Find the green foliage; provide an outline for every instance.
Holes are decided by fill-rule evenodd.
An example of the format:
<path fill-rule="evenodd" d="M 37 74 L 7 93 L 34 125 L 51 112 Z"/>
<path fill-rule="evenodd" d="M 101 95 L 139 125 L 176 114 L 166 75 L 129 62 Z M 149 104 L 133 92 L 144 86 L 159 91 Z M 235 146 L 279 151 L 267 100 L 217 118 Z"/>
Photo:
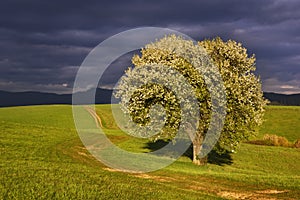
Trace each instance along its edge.
<path fill-rule="evenodd" d="M 167 122 L 161 131 L 164 134 L 177 132 L 175 131 L 178 130 L 180 119 L 180 115 L 176 114 L 180 112 L 180 105 L 174 94 L 167 88 L 157 84 L 147 84 L 142 86 L 142 87 L 135 91 L 130 99 L 128 107 L 131 109 L 130 111 L 133 121 L 139 124 L 145 125 L 151 121 L 150 117 L 145 117 L 149 113 L 152 106 L 156 104 L 162 105 L 166 109 Z M 143 99 L 140 97 L 143 96 Z"/>
<path fill-rule="evenodd" d="M 255 59 L 254 55 L 249 57 L 246 50 L 241 44 L 231 40 L 224 42 L 219 38 L 199 42 L 199 45 L 195 45 L 191 42 L 172 35 L 147 45 L 141 52 L 141 56 L 135 55 L 132 59 L 133 64 L 137 68 L 147 65 L 159 65 L 171 68 L 177 71 L 185 77 L 187 81 L 193 88 L 199 106 L 200 118 L 196 133 L 194 140 L 194 144 L 200 145 L 209 127 L 210 122 L 212 105 L 210 93 L 207 88 L 208 83 L 205 82 L 204 74 L 214 77 L 210 67 L 203 68 L 201 75 L 188 60 L 183 57 L 185 55 L 192 55 L 198 58 L 201 66 L 209 65 L 207 60 L 207 54 L 211 57 L 212 61 L 218 68 L 224 83 L 227 98 L 226 107 L 227 105 L 225 124 L 219 140 L 215 148 L 218 152 L 231 151 L 236 150 L 240 142 L 247 140 L 255 133 L 257 128 L 262 122 L 266 101 L 263 97 L 260 81 L 253 72 L 255 71 Z M 149 104 L 157 103 L 154 96 L 146 98 L 141 93 L 149 94 L 149 91 L 154 90 L 149 87 L 138 88 L 140 92 L 131 98 L 138 99 L 134 102 L 153 101 Z M 157 135 L 168 139 L 172 138 L 176 132 L 176 127 L 163 132 Z M 130 104 L 128 111 L 134 119 L 135 111 L 143 108 L 139 105 Z M 120 97 L 129 89 L 121 84 L 125 82 L 121 82 L 117 96 Z M 122 80 L 129 82 L 135 78 L 130 69 L 126 73 L 127 77 Z M 164 102 L 169 102 L 173 99 L 164 93 L 160 93 L 164 98 Z M 172 115 L 177 117 L 178 123 L 172 123 L 178 125 L 180 122 L 180 111 Z M 145 106 L 144 116 L 138 115 L 139 117 L 146 118 L 149 107 Z M 124 108 L 128 106 L 127 102 L 121 102 Z M 167 123 L 169 127 L 173 127 L 171 123 Z M 214 95 L 219 93 L 214 91 Z"/>
<path fill-rule="evenodd" d="M 260 81 L 253 72 L 255 71 L 255 55 L 248 56 L 247 49 L 243 47 L 241 43 L 238 43 L 232 40 L 225 42 L 220 38 L 216 38 L 216 39 L 199 42 L 199 45 L 203 46 L 218 67 L 222 76 L 226 90 L 227 100 L 227 112 L 225 124 L 218 145 L 220 149 L 235 150 L 238 144 L 242 141 L 248 140 L 251 136 L 255 135 L 257 127 L 262 124 L 262 121 L 264 113 L 264 108 L 267 101 L 263 98 L 263 94 Z"/>

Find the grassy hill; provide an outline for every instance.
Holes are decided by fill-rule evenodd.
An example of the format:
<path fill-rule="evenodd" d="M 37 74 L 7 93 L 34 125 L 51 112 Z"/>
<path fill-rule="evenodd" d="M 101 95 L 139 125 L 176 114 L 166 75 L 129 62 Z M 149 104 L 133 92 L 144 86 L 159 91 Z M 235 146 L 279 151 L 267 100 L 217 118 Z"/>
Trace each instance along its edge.
<path fill-rule="evenodd" d="M 258 138 L 260 138 L 265 134 L 277 134 L 275 135 L 286 137 L 290 142 L 294 142 L 295 140 L 300 139 L 300 107 L 298 106 L 268 106 L 266 109 L 265 120 L 263 126 L 260 127 Z"/>
<path fill-rule="evenodd" d="M 283 94 L 268 92 L 264 92 L 264 97 L 269 100 L 270 100 L 270 103 L 274 105 L 282 105 L 299 106 L 300 104 L 300 94 L 292 94 L 286 95 L 288 94 Z"/>
<path fill-rule="evenodd" d="M 71 106 L 54 105 L 56 106 L 35 106 L 0 108 L 0 199 L 150 199 L 257 199 L 261 198 L 270 199 L 297 199 L 300 195 L 300 149 L 242 144 L 238 152 L 231 155 L 232 163 L 223 165 L 209 164 L 203 167 L 199 167 L 192 164 L 190 158 L 184 156 L 170 166 L 161 170 L 145 174 L 132 174 L 120 172 L 109 169 L 91 156 L 83 146 L 74 127 L 72 116 Z M 300 138 L 298 130 L 300 130 L 300 107 L 277 107 L 267 106 L 266 121 L 260 129 L 259 139 L 266 133 L 284 136 L 291 141 Z M 147 140 L 131 138 L 120 131 L 115 124 L 111 115 L 109 105 L 98 105 L 97 111 L 101 118 L 108 137 L 119 146 L 125 149 L 139 152 L 147 150 Z"/>
<path fill-rule="evenodd" d="M 16 106 L 35 105 L 39 105 L 62 104 L 67 104 L 72 105 L 72 94 L 65 94 L 47 93 L 30 91 L 24 92 L 17 92 L 1 91 L 0 89 L 0 107 Z M 289 95 L 281 94 L 276 93 L 264 92 L 264 97 L 269 100 L 272 105 L 279 105 L 300 106 L 300 94 L 293 94 Z M 111 104 L 111 97 L 114 90 L 107 89 L 97 88 L 95 98 L 96 104 Z M 85 99 L 84 97 L 91 94 L 92 90 L 87 90 L 89 91 L 75 93 L 74 95 L 78 95 L 79 99 Z M 85 102 L 76 102 L 81 103 L 85 104 Z"/>

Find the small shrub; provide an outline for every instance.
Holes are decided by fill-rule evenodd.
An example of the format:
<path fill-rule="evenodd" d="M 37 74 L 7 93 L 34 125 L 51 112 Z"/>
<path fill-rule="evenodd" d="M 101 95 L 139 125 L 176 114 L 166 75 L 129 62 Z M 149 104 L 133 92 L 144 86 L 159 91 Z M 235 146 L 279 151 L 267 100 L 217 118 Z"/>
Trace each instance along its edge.
<path fill-rule="evenodd" d="M 295 142 L 294 147 L 296 148 L 300 148 L 300 139 L 299 139 Z"/>
<path fill-rule="evenodd" d="M 263 140 L 265 144 L 265 145 L 272 146 L 278 146 L 278 142 L 276 137 L 273 136 L 275 135 L 271 135 L 267 134 L 263 136 Z"/>
<path fill-rule="evenodd" d="M 265 140 L 265 144 L 271 146 L 276 146 L 289 147 L 291 146 L 288 140 L 284 137 L 279 136 L 275 135 L 271 135 L 268 134 L 264 135 L 263 140 L 264 142 Z"/>
<path fill-rule="evenodd" d="M 279 146 L 286 147 L 290 147 L 291 146 L 288 140 L 284 137 L 278 137 L 278 140 Z"/>

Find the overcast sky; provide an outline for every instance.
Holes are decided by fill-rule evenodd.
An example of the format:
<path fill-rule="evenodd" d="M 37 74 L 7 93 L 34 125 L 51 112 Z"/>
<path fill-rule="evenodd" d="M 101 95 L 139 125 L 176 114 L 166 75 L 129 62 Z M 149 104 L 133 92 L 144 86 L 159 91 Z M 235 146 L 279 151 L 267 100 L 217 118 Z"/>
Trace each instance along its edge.
<path fill-rule="evenodd" d="M 146 26 L 152 26 L 170 28 L 186 34 L 197 40 L 221 36 L 224 40 L 231 39 L 241 42 L 251 53 L 255 53 L 257 58 L 257 74 L 261 77 L 264 91 L 283 93 L 300 93 L 300 0 L 251 0 L 247 1 L 235 0 L 209 0 L 205 1 L 195 0 L 176 0 L 168 1 L 150 0 L 146 1 L 138 0 L 122 0 L 112 1 L 97 0 L 92 1 L 72 0 L 68 1 L 56 0 L 0 0 L 0 90 L 13 91 L 38 91 L 64 93 L 72 91 L 72 85 L 78 69 L 84 59 L 93 48 L 108 37 L 128 29 Z M 114 80 L 114 74 L 118 76 L 120 70 L 116 67 L 107 76 Z M 124 64 L 120 60 L 115 63 L 115 67 Z"/>

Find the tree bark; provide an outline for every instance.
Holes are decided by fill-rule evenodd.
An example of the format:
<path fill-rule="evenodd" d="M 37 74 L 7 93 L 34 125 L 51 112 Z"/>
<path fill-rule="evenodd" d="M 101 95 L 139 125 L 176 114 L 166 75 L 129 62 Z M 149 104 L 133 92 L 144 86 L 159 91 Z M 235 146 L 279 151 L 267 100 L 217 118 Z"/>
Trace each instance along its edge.
<path fill-rule="evenodd" d="M 204 130 L 203 129 L 204 125 L 200 125 L 197 131 L 196 132 L 195 137 L 193 134 L 194 130 L 192 126 L 190 124 L 190 131 L 189 129 L 188 134 L 190 138 L 193 142 L 192 141 L 193 147 L 193 163 L 197 165 L 203 165 L 207 164 L 207 156 L 203 158 L 199 158 L 198 156 L 201 150 L 202 143 L 204 138 L 203 134 Z"/>
<path fill-rule="evenodd" d="M 195 138 L 195 140 L 193 142 L 193 163 L 197 165 L 203 165 L 207 164 L 207 156 L 203 157 L 204 158 L 199 158 L 198 156 L 201 150 L 201 145 L 203 140 L 201 136 L 200 138 Z"/>

